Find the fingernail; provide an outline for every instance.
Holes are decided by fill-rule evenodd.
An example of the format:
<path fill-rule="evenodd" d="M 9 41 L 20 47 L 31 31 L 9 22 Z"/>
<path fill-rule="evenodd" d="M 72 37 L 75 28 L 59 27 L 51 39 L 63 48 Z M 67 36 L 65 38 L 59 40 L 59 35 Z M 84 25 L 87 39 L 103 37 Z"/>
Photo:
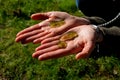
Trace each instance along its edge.
<path fill-rule="evenodd" d="M 33 53 L 32 56 L 33 58 L 37 58 L 35 55 L 35 53 Z"/>
<path fill-rule="evenodd" d="M 18 34 L 15 36 L 19 36 L 19 32 Z"/>
<path fill-rule="evenodd" d="M 36 44 L 38 40 L 34 40 L 33 43 Z"/>
<path fill-rule="evenodd" d="M 38 60 L 42 61 L 44 59 L 40 56 L 39 55 Z"/>
<path fill-rule="evenodd" d="M 39 49 L 40 48 L 36 48 L 35 51 L 38 51 Z"/>

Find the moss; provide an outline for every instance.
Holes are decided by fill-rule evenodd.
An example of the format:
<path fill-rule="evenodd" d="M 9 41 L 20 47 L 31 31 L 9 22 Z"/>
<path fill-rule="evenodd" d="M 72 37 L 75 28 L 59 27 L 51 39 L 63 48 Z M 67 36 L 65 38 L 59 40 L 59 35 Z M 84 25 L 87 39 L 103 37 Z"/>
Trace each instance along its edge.
<path fill-rule="evenodd" d="M 50 26 L 53 28 L 59 27 L 63 25 L 64 23 L 65 25 L 65 21 L 61 20 L 62 21 L 54 21 L 50 22 Z"/>
<path fill-rule="evenodd" d="M 78 34 L 76 32 L 72 31 L 69 32 L 63 35 L 60 39 L 62 41 L 72 40 L 78 36 Z"/>
<path fill-rule="evenodd" d="M 63 41 L 59 41 L 58 46 L 61 48 L 66 48 L 67 44 L 67 43 Z"/>

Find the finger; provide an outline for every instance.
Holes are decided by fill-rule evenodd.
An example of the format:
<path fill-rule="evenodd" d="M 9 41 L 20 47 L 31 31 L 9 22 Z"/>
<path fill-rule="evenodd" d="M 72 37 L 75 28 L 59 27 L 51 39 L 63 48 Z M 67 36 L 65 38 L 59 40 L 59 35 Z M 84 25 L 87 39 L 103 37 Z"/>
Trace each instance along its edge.
<path fill-rule="evenodd" d="M 57 45 L 53 45 L 55 46 L 52 46 L 48 48 L 42 49 L 38 51 L 37 51 L 34 53 L 33 53 L 32 57 L 37 58 L 39 58 L 37 57 L 48 52 L 53 51 L 59 49 L 59 46 Z"/>
<path fill-rule="evenodd" d="M 39 43 L 41 43 L 41 37 L 42 37 L 49 34 L 51 32 L 45 31 L 42 33 L 37 35 L 37 38 L 34 40 L 33 41 L 34 44 Z"/>
<path fill-rule="evenodd" d="M 90 42 L 86 44 L 85 45 L 82 51 L 80 52 L 76 55 L 76 59 L 84 58 L 88 58 L 94 47 L 94 44 L 91 42 Z"/>
<path fill-rule="evenodd" d="M 45 31 L 40 33 L 39 33 L 30 37 L 27 38 L 26 41 L 33 41 L 39 38 L 44 36 L 50 32 Z"/>
<path fill-rule="evenodd" d="M 64 12 L 54 11 L 50 11 L 52 12 L 40 13 L 32 14 L 31 17 L 33 20 L 39 20 L 52 19 L 64 19 L 70 16 L 68 13 Z M 60 16 L 59 17 L 59 15 L 60 15 Z"/>
<path fill-rule="evenodd" d="M 46 13 L 34 13 L 36 14 L 32 14 L 31 17 L 33 20 L 44 20 L 49 18 L 49 15 Z"/>
<path fill-rule="evenodd" d="M 54 33 L 50 33 L 46 35 L 41 37 L 38 39 L 34 40 L 34 43 L 38 43 L 45 39 L 50 37 L 54 35 Z"/>
<path fill-rule="evenodd" d="M 63 20 L 71 15 L 67 14 L 69 13 L 56 11 L 52 11 L 47 13 L 50 17 L 52 20 L 52 18 L 55 19 L 63 19 Z M 59 15 L 60 15 L 60 16 L 59 17 Z"/>
<path fill-rule="evenodd" d="M 67 28 L 69 25 L 70 24 L 65 24 L 61 26 L 59 27 L 61 28 L 57 28 L 57 31 L 52 31 L 52 29 L 48 31 L 50 32 L 51 32 L 51 33 L 38 39 L 39 40 L 35 40 L 34 43 L 38 43 L 41 42 L 41 41 L 46 39 L 47 38 L 51 37 L 55 35 L 59 35 L 63 33 L 69 29 Z"/>
<path fill-rule="evenodd" d="M 36 35 L 38 33 L 40 33 L 44 31 L 42 30 L 36 30 L 26 33 L 20 35 L 16 37 L 15 41 L 18 42 L 28 37 Z"/>
<path fill-rule="evenodd" d="M 36 48 L 36 51 L 39 51 L 37 50 L 48 48 L 54 45 L 58 44 L 59 40 L 55 40 L 57 41 L 53 41 L 49 43 L 44 44 Z"/>
<path fill-rule="evenodd" d="M 55 58 L 57 58 L 65 56 L 69 54 L 69 51 L 65 49 L 59 49 L 57 50 L 56 50 L 42 54 L 43 55 L 39 55 L 38 60 L 42 60 L 40 61 L 45 60 Z"/>
<path fill-rule="evenodd" d="M 44 34 L 40 37 L 34 40 L 33 43 L 38 43 L 47 38 L 51 37 L 53 34 L 49 32 L 46 32 L 48 33 Z"/>
<path fill-rule="evenodd" d="M 49 23 L 46 19 L 45 21 L 40 22 L 40 23 L 27 28 L 19 32 L 16 36 L 18 36 L 25 33 L 30 32 L 34 30 L 40 29 L 43 30 L 40 28 L 46 27 L 44 28 L 48 27 Z"/>
<path fill-rule="evenodd" d="M 52 41 L 59 40 L 60 36 L 54 36 L 56 37 L 52 37 L 44 39 L 41 43 L 42 44 L 48 43 Z"/>
<path fill-rule="evenodd" d="M 39 33 L 35 35 L 31 36 L 30 36 L 27 38 L 21 40 L 21 43 L 24 44 L 31 42 L 35 43 L 33 41 L 40 38 L 40 37 L 45 35 L 49 33 L 47 32 L 41 32 L 43 33 Z M 40 42 L 39 41 L 39 43 L 40 43 Z"/>
<path fill-rule="evenodd" d="M 34 25 L 23 30 L 19 32 L 16 36 L 18 36 L 25 33 L 32 31 L 36 29 L 40 29 L 41 27 L 40 28 L 39 24 L 35 24 L 37 25 Z"/>

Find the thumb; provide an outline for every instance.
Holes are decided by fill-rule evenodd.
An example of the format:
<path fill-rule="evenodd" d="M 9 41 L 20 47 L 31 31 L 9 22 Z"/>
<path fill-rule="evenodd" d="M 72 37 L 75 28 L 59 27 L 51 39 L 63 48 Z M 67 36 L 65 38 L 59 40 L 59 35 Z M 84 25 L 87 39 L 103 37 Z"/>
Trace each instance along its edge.
<path fill-rule="evenodd" d="M 94 48 L 94 44 L 91 42 L 87 43 L 86 43 L 82 51 L 80 52 L 76 55 L 76 59 L 84 58 L 88 58 L 90 54 L 93 50 Z"/>
<path fill-rule="evenodd" d="M 42 20 L 49 19 L 49 15 L 46 13 L 36 13 L 31 15 L 31 19 L 36 20 Z"/>

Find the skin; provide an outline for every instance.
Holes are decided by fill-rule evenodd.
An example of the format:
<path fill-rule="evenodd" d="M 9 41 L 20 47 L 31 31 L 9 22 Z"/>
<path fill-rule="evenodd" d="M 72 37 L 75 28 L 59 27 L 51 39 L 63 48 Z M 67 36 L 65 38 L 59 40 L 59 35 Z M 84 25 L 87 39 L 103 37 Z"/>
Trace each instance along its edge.
<path fill-rule="evenodd" d="M 80 17 L 73 16 L 65 12 L 61 12 L 55 11 L 54 12 L 40 13 L 38 13 L 31 15 L 31 18 L 34 20 L 45 20 L 39 23 L 24 29 L 25 30 L 23 30 L 19 32 L 18 33 L 16 36 L 16 37 L 15 41 L 18 42 L 20 42 L 24 44 L 27 43 L 31 42 L 35 43 L 39 43 L 43 40 L 47 38 L 51 37 L 55 35 L 61 34 L 74 27 L 85 24 L 89 24 L 90 22 L 87 20 L 83 18 L 78 18 Z M 60 21 L 58 20 L 63 20 L 64 22 L 64 24 L 59 27 L 55 27 L 51 28 L 50 23 L 51 22 L 56 21 Z"/>
<path fill-rule="evenodd" d="M 72 40 L 70 40 L 66 41 L 67 45 L 66 48 L 63 48 L 59 47 L 59 41 L 62 35 L 53 36 L 53 37 L 45 39 L 42 41 L 43 43 L 41 46 L 37 47 L 35 53 L 34 52 L 32 56 L 35 58 L 38 58 L 38 60 L 45 60 L 55 58 L 57 58 L 73 54 L 76 54 L 76 59 L 85 58 L 89 57 L 90 53 L 91 53 L 95 46 L 96 40 L 96 34 L 95 30 L 90 26 L 92 25 L 84 25 L 76 27 L 72 29 L 71 29 L 65 33 L 72 31 L 76 32 L 78 35 L 78 37 L 77 37 Z"/>
<path fill-rule="evenodd" d="M 42 61 L 43 60 L 51 59 L 53 58 L 57 58 L 73 54 L 76 54 L 76 59 L 86 58 L 89 57 L 90 54 L 94 48 L 97 41 L 96 42 L 96 37 L 99 35 L 96 32 L 95 28 L 94 30 L 93 28 L 89 21 L 83 18 L 79 18 L 75 16 L 73 16 L 69 14 L 64 12 L 60 12 L 56 11 L 57 12 L 38 13 L 32 15 L 31 18 L 34 20 L 45 20 L 39 23 L 29 27 L 21 31 L 16 35 L 16 39 L 15 40 L 16 42 L 20 42 L 24 44 L 27 43 L 31 42 L 36 43 L 41 43 L 41 45 L 35 49 L 35 51 L 32 56 L 32 57 L 37 58 Z M 61 37 L 65 34 L 70 32 L 72 31 L 77 33 L 77 36 L 73 38 L 66 41 L 62 42 L 62 46 L 61 48 L 60 41 Z M 54 27 L 54 28 L 50 26 L 50 22 L 56 21 L 60 21 L 58 20 L 63 20 L 65 23 L 59 27 Z M 102 42 L 102 39 L 101 40 Z"/>

